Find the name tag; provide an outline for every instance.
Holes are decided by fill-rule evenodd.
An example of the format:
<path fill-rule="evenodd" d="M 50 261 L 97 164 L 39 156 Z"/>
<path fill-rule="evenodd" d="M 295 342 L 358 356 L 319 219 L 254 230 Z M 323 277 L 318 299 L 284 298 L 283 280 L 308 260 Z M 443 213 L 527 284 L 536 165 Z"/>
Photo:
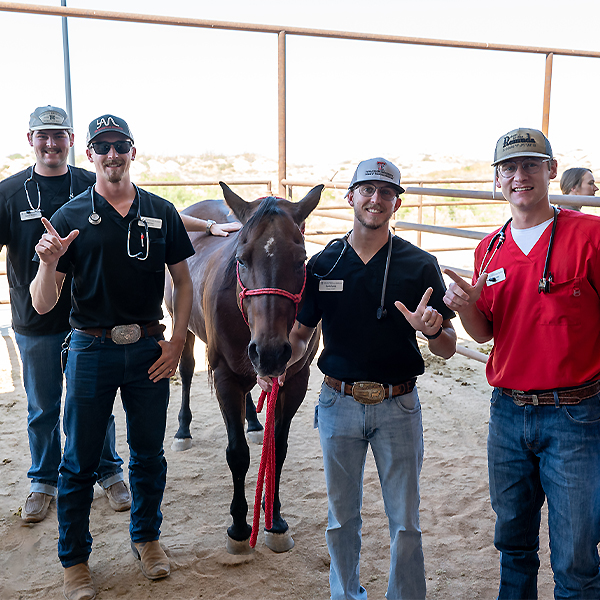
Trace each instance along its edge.
<path fill-rule="evenodd" d="M 486 282 L 486 286 L 490 286 L 500 282 L 506 279 L 506 275 L 504 270 L 505 269 L 501 268 L 489 273 Z"/>
<path fill-rule="evenodd" d="M 20 214 L 20 219 L 23 221 L 31 220 L 36 219 L 40 219 L 42 216 L 41 210 L 37 209 L 33 209 L 31 210 L 21 211 Z"/>
<path fill-rule="evenodd" d="M 160 229 L 162 228 L 162 219 L 149 217 L 141 216 L 141 220 L 143 220 L 147 224 L 149 228 L 153 228 Z M 143 226 L 142 224 L 138 222 L 138 224 L 141 228 Z"/>
<path fill-rule="evenodd" d="M 319 292 L 339 292 L 343 291 L 343 280 L 319 280 Z"/>

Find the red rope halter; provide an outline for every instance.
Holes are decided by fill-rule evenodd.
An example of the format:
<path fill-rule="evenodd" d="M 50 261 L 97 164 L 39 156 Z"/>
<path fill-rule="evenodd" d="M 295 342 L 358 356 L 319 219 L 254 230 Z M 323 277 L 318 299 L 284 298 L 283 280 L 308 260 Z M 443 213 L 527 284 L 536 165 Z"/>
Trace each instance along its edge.
<path fill-rule="evenodd" d="M 268 398 L 261 458 L 255 494 L 252 531 L 249 544 L 253 549 L 256 544 L 260 519 L 260 515 L 263 484 L 265 485 L 265 526 L 268 531 L 273 525 L 273 508 L 275 485 L 275 467 L 276 463 L 275 450 L 274 415 L 279 386 L 278 379 L 274 378 L 272 382 L 273 386 Z M 258 401 L 257 412 L 261 413 L 267 392 L 263 391 Z"/>
<path fill-rule="evenodd" d="M 306 282 L 306 267 L 304 264 L 304 275 L 302 287 L 298 294 L 293 294 L 285 290 L 277 288 L 259 288 L 250 290 L 244 286 L 241 280 L 239 272 L 239 261 L 236 265 L 236 272 L 238 284 L 241 290 L 239 294 L 240 306 L 240 310 L 247 325 L 249 326 L 249 323 L 243 308 L 243 301 L 247 296 L 266 295 L 279 295 L 288 298 L 294 302 L 296 310 L 296 317 L 298 310 L 298 306 L 301 301 Z"/>

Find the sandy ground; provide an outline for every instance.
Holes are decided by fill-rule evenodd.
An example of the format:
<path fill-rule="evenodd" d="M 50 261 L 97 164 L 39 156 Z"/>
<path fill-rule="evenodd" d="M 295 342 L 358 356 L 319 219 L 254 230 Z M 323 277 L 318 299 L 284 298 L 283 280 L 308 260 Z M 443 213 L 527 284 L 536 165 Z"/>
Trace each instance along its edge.
<path fill-rule="evenodd" d="M 277 555 L 265 547 L 261 532 L 254 555 L 238 557 L 227 554 L 225 547 L 226 529 L 230 523 L 231 480 L 225 459 L 225 430 L 215 397 L 211 394 L 203 364 L 200 360 L 192 391 L 193 448 L 179 454 L 168 447 L 176 429 L 180 390 L 177 378 L 172 381 L 166 448 L 168 479 L 163 505 L 162 543 L 172 562 L 171 577 L 152 583 L 143 576 L 129 549 L 128 513 L 115 513 L 97 487 L 91 513 L 91 530 L 95 542 L 90 564 L 100 600 L 193 599 L 251 600 L 256 599 L 327 600 L 329 556 L 324 537 L 327 514 L 326 495 L 318 433 L 312 426 L 314 408 L 322 376 L 314 365 L 306 400 L 292 423 L 288 456 L 281 481 L 282 509 L 297 545 L 288 553 Z M 459 355 L 446 362 L 426 353 L 427 371 L 419 380 L 425 434 L 425 459 L 421 480 L 421 518 L 429 599 L 467 600 L 496 598 L 499 568 L 497 553 L 492 544 L 494 516 L 489 504 L 486 463 L 486 437 L 490 389 L 485 381 L 484 365 Z M 24 525 L 19 516 L 28 491 L 29 456 L 26 432 L 26 398 L 21 383 L 18 355 L 10 329 L 2 328 L 0 354 L 0 599 L 62 599 L 62 569 L 57 557 L 57 523 L 55 502 L 51 504 L 48 518 L 40 524 Z M 371 599 L 384 599 L 389 561 L 388 530 L 374 460 L 369 452 L 365 474 L 363 544 L 360 575 Z M 544 520 L 541 552 L 540 599 L 552 598 L 552 584 Z M 251 512 L 261 447 L 251 444 L 251 465 L 247 482 L 247 496 Z M 115 405 L 118 449 L 126 463 L 128 458 L 123 410 L 118 400 Z"/>

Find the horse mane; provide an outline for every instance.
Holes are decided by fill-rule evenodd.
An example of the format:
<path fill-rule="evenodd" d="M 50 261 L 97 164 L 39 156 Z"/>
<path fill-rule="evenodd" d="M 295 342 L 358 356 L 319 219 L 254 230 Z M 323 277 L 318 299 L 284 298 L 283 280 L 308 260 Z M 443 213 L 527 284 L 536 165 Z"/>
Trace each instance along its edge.
<path fill-rule="evenodd" d="M 250 235 L 264 218 L 272 217 L 285 214 L 285 212 L 278 203 L 281 198 L 272 196 L 261 198 L 262 201 L 258 208 L 247 221 L 239 232 L 239 238 L 246 237 Z M 227 289 L 236 285 L 236 258 L 237 246 L 235 246 L 227 264 L 220 289 Z"/>

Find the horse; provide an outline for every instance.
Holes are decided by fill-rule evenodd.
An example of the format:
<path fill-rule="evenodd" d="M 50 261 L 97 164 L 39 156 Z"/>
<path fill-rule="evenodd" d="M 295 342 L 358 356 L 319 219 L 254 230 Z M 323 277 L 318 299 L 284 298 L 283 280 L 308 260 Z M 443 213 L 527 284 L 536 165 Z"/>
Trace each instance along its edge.
<path fill-rule="evenodd" d="M 248 202 L 236 194 L 224 183 L 220 182 L 226 204 L 217 200 L 207 200 L 188 207 L 183 212 L 195 217 L 223 222 L 232 220 L 227 205 L 244 227 L 226 237 L 211 236 L 204 233 L 189 233 L 196 253 L 188 261 L 194 288 L 194 297 L 186 341 L 179 366 L 182 383 L 182 402 L 176 439 L 191 439 L 189 428 L 192 416 L 189 404 L 189 393 L 195 365 L 193 351 L 195 336 L 205 341 L 210 376 L 226 426 L 227 438 L 226 458 L 233 480 L 233 497 L 230 507 L 232 524 L 227 530 L 227 551 L 232 554 L 246 554 L 252 551 L 249 542 L 252 529 L 247 522 L 248 507 L 243 486 L 250 462 L 250 454 L 244 431 L 244 421 L 249 392 L 255 386 L 257 375 L 275 378 L 284 373 L 291 354 L 289 334 L 295 321 L 306 279 L 306 254 L 303 232 L 304 221 L 317 206 L 324 186 L 315 186 L 299 203 L 271 196 Z M 275 552 L 286 552 L 295 544 L 280 511 L 279 485 L 282 467 L 286 457 L 289 431 L 292 419 L 303 400 L 307 390 L 310 364 L 318 349 L 320 331 L 317 327 L 304 357 L 287 371 L 284 385 L 280 388 L 275 409 L 275 487 L 272 528 L 265 532 L 265 545 Z M 168 284 L 164 293 L 167 307 L 172 312 L 172 294 Z"/>

